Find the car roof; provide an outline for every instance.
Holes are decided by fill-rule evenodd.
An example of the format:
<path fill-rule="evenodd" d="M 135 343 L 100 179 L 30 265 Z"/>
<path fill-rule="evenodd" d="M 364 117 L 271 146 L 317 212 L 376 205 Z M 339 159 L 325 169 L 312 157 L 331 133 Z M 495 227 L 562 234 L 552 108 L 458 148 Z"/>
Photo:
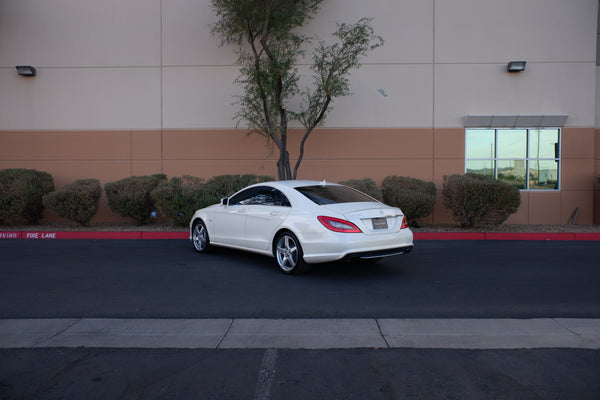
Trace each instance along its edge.
<path fill-rule="evenodd" d="M 306 186 L 314 186 L 323 185 L 321 186 L 334 185 L 339 186 L 339 184 L 325 181 L 325 180 L 321 181 L 311 180 L 285 180 L 281 181 L 277 181 L 265 182 L 271 184 L 275 186 L 284 186 L 294 188 Z"/>

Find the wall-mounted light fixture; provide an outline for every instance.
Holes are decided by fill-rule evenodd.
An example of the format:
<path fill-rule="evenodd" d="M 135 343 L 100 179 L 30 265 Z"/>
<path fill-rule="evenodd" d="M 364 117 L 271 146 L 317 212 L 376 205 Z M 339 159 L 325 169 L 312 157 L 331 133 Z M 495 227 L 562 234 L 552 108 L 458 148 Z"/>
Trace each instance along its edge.
<path fill-rule="evenodd" d="M 16 66 L 17 71 L 19 75 L 24 76 L 36 76 L 36 69 L 32 66 Z"/>
<path fill-rule="evenodd" d="M 520 72 L 525 70 L 526 62 L 527 61 L 510 61 L 507 65 L 507 71 L 510 72 Z"/>

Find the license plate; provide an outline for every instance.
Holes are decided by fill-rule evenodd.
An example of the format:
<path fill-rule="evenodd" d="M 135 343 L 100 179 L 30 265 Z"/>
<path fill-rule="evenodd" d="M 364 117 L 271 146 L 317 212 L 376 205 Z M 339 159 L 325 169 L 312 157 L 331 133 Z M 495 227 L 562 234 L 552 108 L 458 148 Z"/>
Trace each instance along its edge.
<path fill-rule="evenodd" d="M 373 218 L 372 221 L 373 229 L 376 230 L 388 229 L 388 227 L 387 218 Z"/>

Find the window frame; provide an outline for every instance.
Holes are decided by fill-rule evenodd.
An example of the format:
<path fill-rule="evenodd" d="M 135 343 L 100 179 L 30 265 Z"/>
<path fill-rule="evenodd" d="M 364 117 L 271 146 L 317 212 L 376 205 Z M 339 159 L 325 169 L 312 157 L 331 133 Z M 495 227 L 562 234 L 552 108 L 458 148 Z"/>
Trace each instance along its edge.
<path fill-rule="evenodd" d="M 516 127 L 497 127 L 493 128 L 479 127 L 469 127 L 465 129 L 465 141 L 464 172 L 468 174 L 468 165 L 469 161 L 476 161 L 489 162 L 493 167 L 493 177 L 498 180 L 498 166 L 499 162 L 514 161 L 525 161 L 525 188 L 519 188 L 520 191 L 532 191 L 539 192 L 543 191 L 554 192 L 560 191 L 562 186 L 562 128 L 558 127 L 538 127 L 534 128 Z M 501 131 L 525 131 L 525 147 L 526 145 L 525 157 L 513 157 L 509 158 L 503 157 L 498 157 L 498 137 Z M 557 179 L 556 188 L 532 188 L 530 180 L 531 166 L 534 162 L 546 162 L 551 161 L 557 162 Z M 535 157 L 530 154 L 530 150 L 532 150 L 531 141 L 532 132 L 546 131 L 554 131 L 558 134 L 557 143 L 557 148 L 555 151 L 555 157 Z M 493 156 L 489 157 L 468 157 L 468 132 L 481 131 L 493 132 Z"/>

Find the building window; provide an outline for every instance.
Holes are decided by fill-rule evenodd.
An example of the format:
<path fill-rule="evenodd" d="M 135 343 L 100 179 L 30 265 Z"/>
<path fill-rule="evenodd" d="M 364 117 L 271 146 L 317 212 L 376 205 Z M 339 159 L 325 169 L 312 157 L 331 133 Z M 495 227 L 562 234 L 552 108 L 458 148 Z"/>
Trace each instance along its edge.
<path fill-rule="evenodd" d="M 522 190 L 560 190 L 560 129 L 469 129 L 466 132 L 465 172 L 489 176 L 511 184 Z"/>

